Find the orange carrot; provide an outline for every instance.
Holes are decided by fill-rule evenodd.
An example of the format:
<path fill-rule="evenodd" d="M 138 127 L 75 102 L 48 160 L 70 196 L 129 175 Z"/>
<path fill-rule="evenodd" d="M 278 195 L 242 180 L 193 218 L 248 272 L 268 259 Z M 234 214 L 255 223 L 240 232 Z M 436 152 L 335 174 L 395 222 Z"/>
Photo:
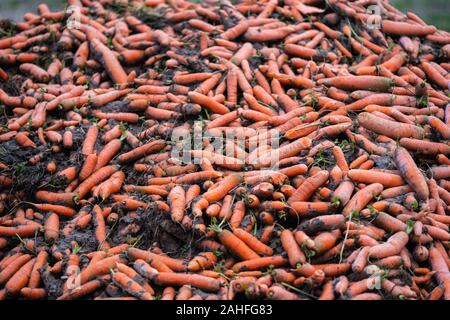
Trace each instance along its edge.
<path fill-rule="evenodd" d="M 420 171 L 417 167 L 414 161 L 409 152 L 405 149 L 401 147 L 397 147 L 395 154 L 395 160 L 396 164 L 402 175 L 421 200 L 426 200 L 429 196 L 429 190 L 426 182 L 424 177 Z"/>
<path fill-rule="evenodd" d="M 6 291 L 11 295 L 15 295 L 19 293 L 21 289 L 25 287 L 27 284 L 30 278 L 34 263 L 35 263 L 36 259 L 31 259 L 20 268 L 8 281 L 5 286 Z"/>
<path fill-rule="evenodd" d="M 288 264 L 288 260 L 281 256 L 273 256 L 269 257 L 265 257 L 253 259 L 248 260 L 237 263 L 233 266 L 233 271 L 238 272 L 250 270 L 260 270 L 271 266 L 276 267 L 282 267 Z"/>
<path fill-rule="evenodd" d="M 341 213 L 345 216 L 349 215 L 353 212 L 359 212 L 375 197 L 383 191 L 383 186 L 379 183 L 373 183 L 360 190 L 354 195 L 343 209 Z"/>
<path fill-rule="evenodd" d="M 184 189 L 180 186 L 174 186 L 176 187 L 172 188 L 168 195 L 168 201 L 171 208 L 171 216 L 173 220 L 177 222 L 181 222 L 183 220 L 186 202 L 186 197 Z"/>
<path fill-rule="evenodd" d="M 47 218 L 47 219 L 44 226 L 45 230 L 45 239 L 50 242 L 54 241 L 58 238 L 59 234 L 59 217 L 56 213 L 51 213 Z"/>
<path fill-rule="evenodd" d="M 425 134 L 422 128 L 419 128 L 413 125 L 395 122 L 381 118 L 369 113 L 363 112 L 358 115 L 358 120 L 361 125 L 365 128 L 375 132 L 379 134 L 382 134 L 392 138 L 403 137 L 410 138 L 408 137 L 419 139 L 423 138 Z"/>
<path fill-rule="evenodd" d="M 119 272 L 115 272 L 112 277 L 113 281 L 123 290 L 136 297 L 142 300 L 154 300 L 153 296 L 149 293 L 137 282 L 131 278 L 126 275 L 125 273 Z"/>
<path fill-rule="evenodd" d="M 392 256 L 398 254 L 404 247 L 408 241 L 408 236 L 405 232 L 401 231 L 391 236 L 386 242 L 369 248 L 369 257 L 371 257 L 379 259 Z"/>
<path fill-rule="evenodd" d="M 223 230 L 218 233 L 218 238 L 221 243 L 226 246 L 229 251 L 242 260 L 247 260 L 259 258 L 258 254 L 247 246 L 246 244 L 231 232 L 227 230 Z"/>
<path fill-rule="evenodd" d="M 132 150 L 126 153 L 121 154 L 117 159 L 120 163 L 127 163 L 137 159 L 141 158 L 150 153 L 161 150 L 166 145 L 164 141 L 162 140 L 155 140 L 151 142 L 143 145 Z"/>
<path fill-rule="evenodd" d="M 108 274 L 112 268 L 113 270 L 117 263 L 122 263 L 124 262 L 123 258 L 119 257 L 118 254 L 110 257 L 103 259 L 90 265 L 83 270 L 79 275 L 79 280 L 82 285 L 86 283 L 92 279 L 97 276 Z"/>
<path fill-rule="evenodd" d="M 159 285 L 170 286 L 175 286 L 190 285 L 198 288 L 207 292 L 215 292 L 219 291 L 220 287 L 220 282 L 219 280 L 195 274 L 186 274 L 174 273 L 160 272 L 153 277 L 152 281 Z"/>
<path fill-rule="evenodd" d="M 41 288 L 35 288 L 25 287 L 20 290 L 20 294 L 24 297 L 28 299 L 35 300 L 45 299 L 47 297 L 47 293 L 45 289 Z"/>
<path fill-rule="evenodd" d="M 92 188 L 107 179 L 114 173 L 118 170 L 118 166 L 114 165 L 110 165 L 102 168 L 92 174 L 85 180 L 79 185 L 75 191 L 79 196 L 80 199 L 84 198 L 91 190 Z"/>
<path fill-rule="evenodd" d="M 242 176 L 238 174 L 233 174 L 224 178 L 221 184 L 216 187 L 209 190 L 201 196 L 209 202 L 212 202 L 220 200 L 229 192 L 242 182 Z"/>
<path fill-rule="evenodd" d="M 233 27 L 228 29 L 220 35 L 221 38 L 227 40 L 232 40 L 238 37 L 247 31 L 248 27 L 248 25 L 247 20 L 243 19 L 237 24 Z"/>
<path fill-rule="evenodd" d="M 289 262 L 292 267 L 295 268 L 304 263 L 305 263 L 306 259 L 305 255 L 303 253 L 295 240 L 293 233 L 290 230 L 286 229 L 281 232 L 280 237 L 282 245 L 285 251 L 286 251 L 289 258 Z"/>
<path fill-rule="evenodd" d="M 378 172 L 371 170 L 351 169 L 353 170 L 348 171 L 348 177 L 353 181 L 357 183 L 363 183 L 368 184 L 375 183 L 379 183 L 388 188 L 400 186 L 405 184 L 401 176 L 385 172 Z"/>
<path fill-rule="evenodd" d="M 91 50 L 99 54 L 99 59 L 104 66 L 112 80 L 118 84 L 127 84 L 127 76 L 125 72 L 117 59 L 111 50 L 103 44 L 100 40 L 96 39 L 90 39 Z"/>
<path fill-rule="evenodd" d="M 94 170 L 95 171 L 96 171 L 101 168 L 108 164 L 112 159 L 120 150 L 122 146 L 122 142 L 118 139 L 113 139 L 105 145 L 101 151 L 99 152 Z"/>
<path fill-rule="evenodd" d="M 213 99 L 206 96 L 198 92 L 189 92 L 188 95 L 190 99 L 194 102 L 211 111 L 212 112 L 220 114 L 225 114 L 229 112 L 229 109 L 222 104 L 218 102 Z"/>
<path fill-rule="evenodd" d="M 5 267 L 0 273 L 0 284 L 4 284 L 8 282 L 20 269 L 30 261 L 33 261 L 31 256 L 27 254 L 22 254 L 24 255 L 21 255 L 16 259 Z M 31 270 L 30 268 L 30 272 L 31 274 Z"/>
<path fill-rule="evenodd" d="M 430 248 L 429 252 L 430 254 L 429 260 L 433 271 L 436 271 L 436 277 L 439 282 L 444 288 L 444 298 L 449 300 L 450 290 L 450 284 L 449 269 L 444 259 L 438 249 L 434 248 Z"/>
<path fill-rule="evenodd" d="M 80 181 L 84 181 L 85 180 L 93 173 L 96 166 L 98 157 L 95 153 L 88 154 L 78 176 Z"/>
<path fill-rule="evenodd" d="M 446 154 L 450 154 L 450 148 L 447 144 L 417 139 L 407 138 L 400 138 L 400 145 L 407 149 L 417 151 L 423 154 L 435 155 L 439 153 Z"/>
<path fill-rule="evenodd" d="M 329 174 L 327 171 L 320 171 L 313 176 L 307 179 L 303 183 L 288 199 L 288 203 L 292 203 L 298 201 L 304 201 L 308 200 L 315 191 L 327 181 Z"/>
<path fill-rule="evenodd" d="M 235 228 L 233 231 L 234 234 L 247 245 L 251 249 L 257 253 L 257 254 L 265 256 L 269 256 L 273 255 L 273 250 L 269 247 L 261 242 L 255 237 L 249 233 L 245 231 L 240 228 Z"/>
<path fill-rule="evenodd" d="M 82 150 L 82 154 L 87 156 L 88 155 L 94 153 L 94 145 L 97 139 L 98 131 L 99 133 L 99 128 L 96 126 L 90 126 L 86 134 L 85 139 L 83 143 Z"/>
<path fill-rule="evenodd" d="M 107 282 L 102 279 L 95 279 L 90 281 L 83 283 L 78 288 L 78 286 L 74 289 L 68 291 L 57 298 L 57 300 L 75 300 L 85 296 L 92 292 L 96 291 L 98 289 Z M 102 273 L 105 274 L 106 272 Z"/>

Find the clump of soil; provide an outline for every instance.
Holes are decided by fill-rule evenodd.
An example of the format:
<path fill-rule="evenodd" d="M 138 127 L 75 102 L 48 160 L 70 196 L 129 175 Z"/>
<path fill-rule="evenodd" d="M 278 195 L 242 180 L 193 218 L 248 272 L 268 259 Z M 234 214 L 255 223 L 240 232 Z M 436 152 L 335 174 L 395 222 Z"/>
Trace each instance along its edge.
<path fill-rule="evenodd" d="M 147 25 L 149 26 L 153 29 L 162 29 L 168 25 L 168 22 L 164 15 L 166 15 L 165 10 L 161 9 L 155 10 L 157 9 L 153 10 L 143 11 L 136 11 L 135 16 Z"/>
<path fill-rule="evenodd" d="M 65 280 L 61 279 L 59 279 L 51 274 L 50 272 L 41 272 L 41 278 L 49 300 L 54 300 L 62 294 L 64 284 Z"/>
<path fill-rule="evenodd" d="M 0 89 L 1 89 L 11 96 L 19 96 L 21 93 L 21 87 L 26 78 L 19 74 L 15 74 L 6 81 L 0 81 Z"/>
<path fill-rule="evenodd" d="M 192 234 L 183 229 L 181 225 L 172 221 L 170 215 L 160 211 L 152 203 L 146 210 L 140 209 L 136 211 L 138 217 L 134 217 L 130 215 L 125 215 L 120 218 L 114 229 L 118 230 L 113 232 L 112 241 L 113 245 L 118 245 L 127 242 L 127 238 L 121 235 L 121 231 L 132 223 L 138 226 L 137 232 L 138 238 L 134 245 L 139 248 L 143 249 L 147 249 L 156 243 L 167 253 L 174 257 L 182 257 L 189 253 L 190 248 L 186 251 L 186 245 L 192 241 Z"/>

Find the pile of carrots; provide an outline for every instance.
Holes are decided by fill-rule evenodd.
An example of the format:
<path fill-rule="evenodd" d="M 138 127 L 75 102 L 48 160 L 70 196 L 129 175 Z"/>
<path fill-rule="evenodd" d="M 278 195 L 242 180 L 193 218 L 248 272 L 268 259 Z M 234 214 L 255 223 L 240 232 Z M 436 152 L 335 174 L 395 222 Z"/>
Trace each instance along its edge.
<path fill-rule="evenodd" d="M 181 0 L 67 0 L 71 10 L 52 11 L 44 3 L 18 23 L 2 22 L 0 44 L 0 241 L 0 299 L 230 300 L 234 299 L 271 300 L 370 300 L 393 299 L 430 300 L 450 299 L 450 97 L 450 34 L 427 24 L 412 12 L 401 13 L 386 0 L 242 0 L 193 1 Z M 227 139 L 220 154 L 209 140 L 188 151 L 196 160 L 186 164 L 174 156 L 174 134 L 191 134 L 198 126 L 203 133 L 235 134 L 244 144 Z M 378 4 L 382 16 L 374 16 L 367 9 Z M 253 150 L 249 146 L 259 140 L 267 141 Z M 272 139 L 278 139 L 279 147 L 273 151 Z"/>

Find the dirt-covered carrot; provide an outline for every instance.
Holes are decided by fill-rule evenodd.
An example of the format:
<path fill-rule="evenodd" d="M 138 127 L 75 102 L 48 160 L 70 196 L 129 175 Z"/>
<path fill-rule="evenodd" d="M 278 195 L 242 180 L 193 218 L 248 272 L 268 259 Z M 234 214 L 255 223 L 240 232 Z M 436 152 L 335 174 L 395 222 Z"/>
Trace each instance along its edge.
<path fill-rule="evenodd" d="M 192 272 L 194 272 L 211 268 L 217 261 L 218 260 L 215 254 L 211 252 L 203 252 L 198 255 L 191 260 L 188 265 L 188 270 Z"/>
<path fill-rule="evenodd" d="M 121 141 L 119 139 L 115 139 L 113 140 L 112 140 L 107 144 L 104 147 L 99 153 L 97 158 L 96 165 L 94 169 L 94 171 L 99 169 L 108 164 L 120 149 L 122 145 Z"/>
<path fill-rule="evenodd" d="M 82 149 L 82 153 L 87 156 L 88 155 L 94 153 L 94 145 L 97 139 L 98 134 L 99 130 L 97 126 L 90 126 L 86 134 L 85 139 L 83 143 Z"/>
<path fill-rule="evenodd" d="M 419 152 L 423 154 L 435 155 L 441 153 L 445 155 L 450 154 L 449 146 L 443 143 L 435 142 L 428 141 L 424 140 L 408 138 L 400 138 L 400 145 L 407 149 L 412 150 Z"/>
<path fill-rule="evenodd" d="M 295 201 L 297 202 L 292 202 L 289 206 L 291 213 L 300 217 L 309 217 L 326 214 L 333 210 L 332 204 L 328 202 L 313 202 Z M 287 204 L 285 208 L 288 208 Z"/>
<path fill-rule="evenodd" d="M 383 185 L 383 186 L 387 188 L 400 186 L 405 184 L 401 176 L 385 172 L 378 172 L 371 170 L 351 169 L 353 170 L 348 171 L 348 177 L 353 181 L 357 183 L 366 183 L 364 184 L 379 183 Z"/>
<path fill-rule="evenodd" d="M 30 261 L 32 261 L 32 257 L 28 254 L 24 254 L 19 257 L 5 267 L 0 273 L 0 283 L 3 284 L 7 283 L 14 275 L 21 268 Z M 31 270 L 30 268 L 30 272 L 31 274 Z"/>
<path fill-rule="evenodd" d="M 38 288 L 40 284 L 41 278 L 41 270 L 45 265 L 47 262 L 48 257 L 48 253 L 43 250 L 38 253 L 36 260 L 30 275 L 30 278 L 28 283 L 28 287 L 32 289 L 34 288 Z"/>
<path fill-rule="evenodd" d="M 22 296 L 28 299 L 35 300 L 45 299 L 47 297 L 47 293 L 45 289 L 41 288 L 33 288 L 25 287 L 20 290 L 21 297 Z"/>
<path fill-rule="evenodd" d="M 162 255 L 158 255 L 154 253 L 147 251 L 142 250 L 135 248 L 129 248 L 127 251 L 130 256 L 134 259 L 139 259 L 151 261 L 152 260 L 159 260 L 161 261 L 174 271 L 176 271 L 181 272 L 186 271 L 187 268 L 183 261 L 166 256 Z"/>
<path fill-rule="evenodd" d="M 401 251 L 408 241 L 408 236 L 405 232 L 401 231 L 396 233 L 387 240 L 387 242 L 374 246 L 369 249 L 369 257 L 377 258 L 379 259 L 391 256 L 397 254 Z"/>
<path fill-rule="evenodd" d="M 219 241 L 231 251 L 235 255 L 242 260 L 247 260 L 259 258 L 258 254 L 247 246 L 246 244 L 230 231 L 225 229 L 218 233 L 218 237 Z"/>
<path fill-rule="evenodd" d="M 114 173 L 118 170 L 118 166 L 114 165 L 110 165 L 102 168 L 92 174 L 84 181 L 79 185 L 75 191 L 79 196 L 81 198 L 85 197 L 91 190 L 92 188 L 107 179 Z"/>
<path fill-rule="evenodd" d="M 363 112 L 358 115 L 358 121 L 363 127 L 379 134 L 382 134 L 392 138 L 399 138 L 403 137 L 410 138 L 421 139 L 426 135 L 422 128 L 419 128 L 413 125 L 395 122 L 381 118 L 369 113 Z"/>
<path fill-rule="evenodd" d="M 175 286 L 190 285 L 198 288 L 203 290 L 207 292 L 217 292 L 220 288 L 220 284 L 219 280 L 195 274 L 188 274 L 172 273 L 160 272 L 154 276 L 152 280 L 158 285 Z"/>
<path fill-rule="evenodd" d="M 259 240 L 249 233 L 239 228 L 234 228 L 233 233 L 238 237 L 253 250 L 258 254 L 265 256 L 269 256 L 273 255 L 273 251 L 271 248 L 264 244 L 259 241 Z"/>
<path fill-rule="evenodd" d="M 212 202 L 220 200 L 229 192 L 242 182 L 242 176 L 238 174 L 233 174 L 224 178 L 221 184 L 207 191 L 206 193 L 202 194 L 202 198 L 206 199 L 208 202 Z"/>
<path fill-rule="evenodd" d="M 426 61 L 422 61 L 421 65 L 423 70 L 430 79 L 444 89 L 448 89 L 449 81 L 448 79 L 447 79 L 439 73 L 439 71 Z"/>
<path fill-rule="evenodd" d="M 239 22 L 239 23 L 232 27 L 228 29 L 220 35 L 220 37 L 226 40 L 232 40 L 238 37 L 242 34 L 245 33 L 248 28 L 248 24 L 246 20 L 244 19 Z"/>
<path fill-rule="evenodd" d="M 85 296 L 95 291 L 104 285 L 106 281 L 103 279 L 95 279 L 84 283 L 72 290 L 69 290 L 65 293 L 58 297 L 57 300 L 75 300 Z"/>
<path fill-rule="evenodd" d="M 383 186 L 379 183 L 373 183 L 360 190 L 356 193 L 352 197 L 342 211 L 342 214 L 346 216 L 350 215 L 353 212 L 359 212 L 375 197 L 383 191 Z"/>
<path fill-rule="evenodd" d="M 212 112 L 220 114 L 225 114 L 229 112 L 229 109 L 222 104 L 200 93 L 196 92 L 190 92 L 189 94 L 189 98 L 194 102 L 211 111 Z"/>
<path fill-rule="evenodd" d="M 152 300 L 154 299 L 152 295 L 145 290 L 141 285 L 131 278 L 126 275 L 125 273 L 119 272 L 114 272 L 113 276 L 112 277 L 113 281 L 123 290 L 136 297 L 142 300 Z"/>
<path fill-rule="evenodd" d="M 307 179 L 303 183 L 288 199 L 288 203 L 292 203 L 298 201 L 304 201 L 308 200 L 315 191 L 327 181 L 329 174 L 327 171 L 320 171 L 313 176 Z"/>
<path fill-rule="evenodd" d="M 162 149 L 166 145 L 164 141 L 162 140 L 157 140 L 150 142 L 134 149 L 133 150 L 126 153 L 121 154 L 117 159 L 120 163 L 126 163 L 143 157 L 150 153 L 158 151 Z"/>
<path fill-rule="evenodd" d="M 180 186 L 176 186 L 169 192 L 168 197 L 168 201 L 170 205 L 171 209 L 171 216 L 174 221 L 181 222 L 184 216 L 185 208 L 186 205 L 185 200 L 185 193 L 184 189 Z"/>
<path fill-rule="evenodd" d="M 51 213 L 47 218 L 45 222 L 44 229 L 45 227 L 45 239 L 50 242 L 54 241 L 58 238 L 59 234 L 59 217 L 56 213 Z"/>
<path fill-rule="evenodd" d="M 248 260 L 237 263 L 233 266 L 233 270 L 236 272 L 244 271 L 249 270 L 260 270 L 271 266 L 278 267 L 282 267 L 288 264 L 288 260 L 285 258 L 281 256 L 274 256 L 270 257 L 263 257 L 255 259 Z"/>
<path fill-rule="evenodd" d="M 97 276 L 108 274 L 112 268 L 113 270 L 117 263 L 123 263 L 125 259 L 117 255 L 115 255 L 101 260 L 88 266 L 80 273 L 79 278 L 80 284 L 84 284 L 92 279 Z"/>
<path fill-rule="evenodd" d="M 425 26 L 404 22 L 400 22 L 388 20 L 382 20 L 382 31 L 391 34 L 401 35 L 416 36 L 424 36 L 430 34 L 436 33 L 436 28 L 433 26 Z"/>
<path fill-rule="evenodd" d="M 59 204 L 69 206 L 73 206 L 74 204 L 74 200 L 75 194 L 71 193 L 56 192 L 52 192 L 43 190 L 40 190 L 35 193 L 35 198 L 41 202 L 43 202 L 55 204 Z"/>
<path fill-rule="evenodd" d="M 351 91 L 355 91 L 360 89 L 373 91 L 386 92 L 389 90 L 392 85 L 392 80 L 388 78 L 383 77 L 371 76 L 342 76 L 328 79 L 321 81 L 324 85 L 331 87 L 337 87 L 337 88 Z"/>
<path fill-rule="evenodd" d="M 31 225 L 22 225 L 15 227 L 6 227 L 0 226 L 0 235 L 3 236 L 12 237 L 18 235 L 21 237 L 30 237 L 34 235 L 38 232 L 41 227 L 39 224 L 33 224 Z"/>
<path fill-rule="evenodd" d="M 5 288 L 8 294 L 13 295 L 15 295 L 19 293 L 21 289 L 25 287 L 29 280 L 36 259 L 31 259 L 20 268 L 8 281 L 5 285 Z"/>
<path fill-rule="evenodd" d="M 93 173 L 96 166 L 98 157 L 95 153 L 88 154 L 83 165 L 79 173 L 79 177 L 80 181 L 86 180 L 89 176 Z"/>
<path fill-rule="evenodd" d="M 295 240 L 293 233 L 290 230 L 287 229 L 283 230 L 280 236 L 281 242 L 284 249 L 287 253 L 289 258 L 289 262 L 291 266 L 295 268 L 299 265 L 303 264 L 306 260 L 305 254 L 303 253 Z"/>
<path fill-rule="evenodd" d="M 16 142 L 21 146 L 25 148 L 36 148 L 36 144 L 31 140 L 25 132 L 20 132 L 15 135 Z"/>
<path fill-rule="evenodd" d="M 424 177 L 418 168 L 411 155 L 405 148 L 401 147 L 397 147 L 395 154 L 395 160 L 397 167 L 406 181 L 417 194 L 420 199 L 423 200 L 428 199 L 429 195 L 429 190 L 426 182 Z"/>
<path fill-rule="evenodd" d="M 97 55 L 99 60 L 105 67 L 109 75 L 114 82 L 118 84 L 126 84 L 128 78 L 120 63 L 111 50 L 103 44 L 100 40 L 96 39 L 92 39 L 90 42 L 91 50 Z"/>

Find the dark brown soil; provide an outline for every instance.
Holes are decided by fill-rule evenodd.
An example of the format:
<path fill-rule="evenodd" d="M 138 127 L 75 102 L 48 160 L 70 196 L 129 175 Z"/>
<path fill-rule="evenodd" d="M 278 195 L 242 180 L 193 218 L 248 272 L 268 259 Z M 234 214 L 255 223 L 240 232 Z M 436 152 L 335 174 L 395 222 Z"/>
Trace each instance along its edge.
<path fill-rule="evenodd" d="M 19 74 L 15 73 L 9 80 L 4 82 L 0 80 L 0 89 L 4 90 L 8 95 L 15 96 L 19 96 L 21 93 L 21 87 L 26 78 Z"/>
<path fill-rule="evenodd" d="M 147 249 L 151 247 L 156 243 L 166 252 L 172 256 L 177 257 L 184 257 L 190 254 L 191 247 L 188 251 L 184 247 L 192 241 L 192 234 L 186 231 L 178 224 L 172 221 L 169 215 L 161 212 L 151 205 L 148 209 L 144 210 L 139 209 L 136 213 L 140 217 L 137 219 L 129 215 L 125 215 L 120 218 L 117 224 L 114 228 L 115 230 L 111 238 L 112 245 L 118 245 L 129 241 L 122 236 L 120 231 L 131 224 L 135 224 L 140 227 L 135 236 L 139 238 L 134 245 L 139 248 L 143 249 Z"/>

